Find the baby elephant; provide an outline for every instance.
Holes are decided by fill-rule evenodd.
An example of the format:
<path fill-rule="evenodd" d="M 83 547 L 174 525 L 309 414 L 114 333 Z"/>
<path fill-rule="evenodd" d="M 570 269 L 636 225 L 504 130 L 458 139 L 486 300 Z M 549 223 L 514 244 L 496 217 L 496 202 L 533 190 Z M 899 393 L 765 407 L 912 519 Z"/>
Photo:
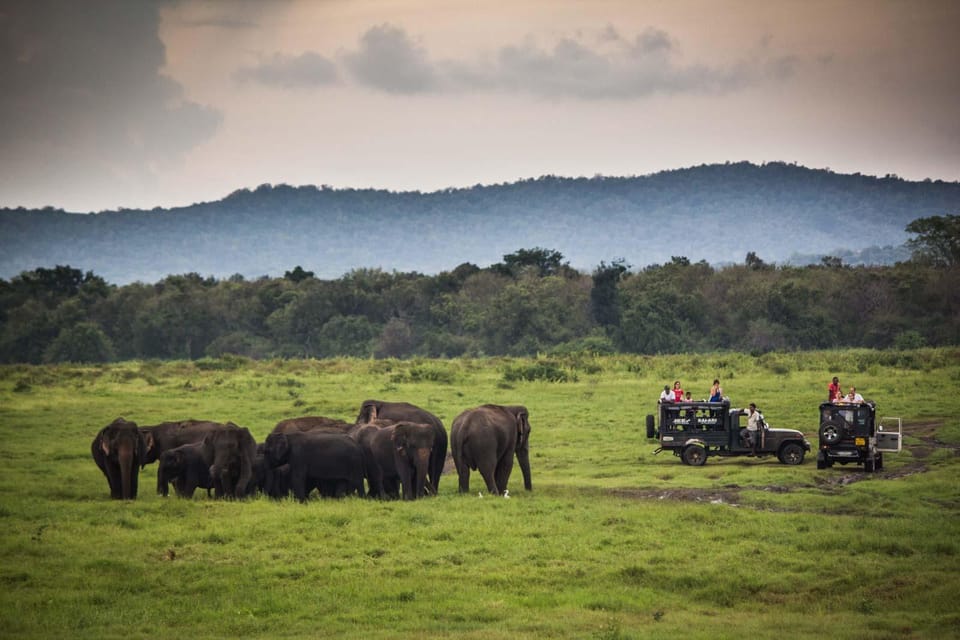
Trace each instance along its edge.
<path fill-rule="evenodd" d="M 163 452 L 159 458 L 158 481 L 158 490 L 164 496 L 168 496 L 168 483 L 172 482 L 176 493 L 179 497 L 192 498 L 197 487 L 207 489 L 208 498 L 213 484 L 209 471 L 209 466 L 206 462 L 203 453 L 203 442 L 198 443 L 186 444 Z"/>

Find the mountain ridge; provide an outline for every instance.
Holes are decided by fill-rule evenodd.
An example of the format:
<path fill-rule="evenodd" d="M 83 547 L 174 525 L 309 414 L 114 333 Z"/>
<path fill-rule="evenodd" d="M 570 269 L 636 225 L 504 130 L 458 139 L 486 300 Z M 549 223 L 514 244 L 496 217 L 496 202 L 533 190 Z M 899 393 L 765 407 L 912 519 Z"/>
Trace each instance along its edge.
<path fill-rule="evenodd" d="M 785 262 L 793 256 L 850 255 L 872 247 L 897 247 L 906 240 L 905 226 L 914 219 L 960 211 L 960 183 L 845 174 L 784 163 L 757 164 L 738 162 L 676 169 L 640 176 L 575 178 L 547 176 L 505 183 L 422 192 L 263 184 L 253 189 L 238 189 L 219 200 L 171 208 L 123 209 L 84 214 L 52 209 L 0 209 L 0 278 L 9 278 L 25 270 L 63 264 L 95 272 L 111 282 L 156 281 L 172 273 L 194 272 L 215 277 L 281 275 L 298 264 L 322 277 L 335 278 L 357 267 L 437 273 L 467 261 L 486 267 L 519 248 L 540 246 L 560 251 L 574 267 L 589 272 L 601 262 L 622 259 L 638 268 L 682 255 L 716 265 L 741 261 L 750 250 L 767 262 Z"/>

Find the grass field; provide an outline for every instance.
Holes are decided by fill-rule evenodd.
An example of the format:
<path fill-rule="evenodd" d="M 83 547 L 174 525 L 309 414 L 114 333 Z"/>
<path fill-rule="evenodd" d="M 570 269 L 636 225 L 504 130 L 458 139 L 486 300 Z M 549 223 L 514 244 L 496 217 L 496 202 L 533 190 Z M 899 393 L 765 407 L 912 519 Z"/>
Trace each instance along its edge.
<path fill-rule="evenodd" d="M 7 638 L 357 637 L 362 638 L 957 638 L 960 613 L 960 349 L 901 352 L 847 351 L 783 354 L 541 359 L 261 361 L 133 362 L 99 366 L 0 366 L 0 636 Z M 140 498 L 128 503 L 109 500 L 106 481 L 90 457 L 90 443 L 98 430 L 120 415 L 143 425 L 188 417 L 237 422 L 262 440 L 280 418 L 317 414 L 353 420 L 366 398 L 410 401 L 437 414 L 447 427 L 461 410 L 484 403 L 524 404 L 530 409 L 533 493 L 525 493 L 516 467 L 508 500 L 478 493 L 483 482 L 474 474 L 471 495 L 458 495 L 453 470 L 442 479 L 439 497 L 410 503 L 363 500 L 250 501 L 162 498 L 154 493 L 156 464 L 141 471 Z M 718 376 L 735 407 L 756 401 L 772 426 L 804 430 L 816 447 L 817 407 L 833 374 L 877 402 L 882 415 L 904 417 L 905 450 L 886 458 L 883 472 L 867 475 L 854 466 L 818 471 L 811 455 L 802 466 L 785 467 L 774 459 L 712 458 L 702 468 L 687 467 L 646 439 L 643 425 L 663 385 L 678 378 L 700 398 Z"/>

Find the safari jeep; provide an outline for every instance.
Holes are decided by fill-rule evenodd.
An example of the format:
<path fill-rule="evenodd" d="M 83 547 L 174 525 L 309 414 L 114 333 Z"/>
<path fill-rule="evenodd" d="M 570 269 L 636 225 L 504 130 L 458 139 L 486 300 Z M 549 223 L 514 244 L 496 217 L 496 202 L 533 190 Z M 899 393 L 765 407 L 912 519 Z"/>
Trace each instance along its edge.
<path fill-rule="evenodd" d="M 746 410 L 730 407 L 728 400 L 720 402 L 695 402 L 663 403 L 659 404 L 659 427 L 655 423 L 655 416 L 647 415 L 647 438 L 659 440 L 660 447 L 654 453 L 666 450 L 671 451 L 685 464 L 696 466 L 703 465 L 709 456 L 759 456 L 776 455 L 783 464 L 797 465 L 803 462 L 805 454 L 811 450 L 811 445 L 801 432 L 790 429 L 772 429 L 761 420 L 756 447 L 752 448 L 744 441 L 740 419 Z"/>
<path fill-rule="evenodd" d="M 824 403 L 820 405 L 819 449 L 817 456 L 817 469 L 830 468 L 834 463 L 863 465 L 865 471 L 872 472 L 883 468 L 883 453 L 896 453 L 902 449 L 902 418 L 883 418 L 878 422 L 876 416 L 876 405 L 872 400 L 861 403 Z"/>

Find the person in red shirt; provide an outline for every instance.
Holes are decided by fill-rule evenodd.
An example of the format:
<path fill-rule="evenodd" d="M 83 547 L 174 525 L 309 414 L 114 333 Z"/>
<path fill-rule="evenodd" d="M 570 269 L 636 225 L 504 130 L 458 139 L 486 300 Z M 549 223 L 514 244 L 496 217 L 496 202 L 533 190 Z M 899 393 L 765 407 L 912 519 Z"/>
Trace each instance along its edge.
<path fill-rule="evenodd" d="M 838 377 L 833 377 L 832 381 L 828 387 L 828 402 L 840 402 L 843 398 L 843 394 L 841 390 L 839 381 Z"/>
<path fill-rule="evenodd" d="M 675 381 L 673 389 L 674 399 L 675 402 L 682 402 L 684 399 L 684 392 L 682 388 L 679 380 Z"/>

